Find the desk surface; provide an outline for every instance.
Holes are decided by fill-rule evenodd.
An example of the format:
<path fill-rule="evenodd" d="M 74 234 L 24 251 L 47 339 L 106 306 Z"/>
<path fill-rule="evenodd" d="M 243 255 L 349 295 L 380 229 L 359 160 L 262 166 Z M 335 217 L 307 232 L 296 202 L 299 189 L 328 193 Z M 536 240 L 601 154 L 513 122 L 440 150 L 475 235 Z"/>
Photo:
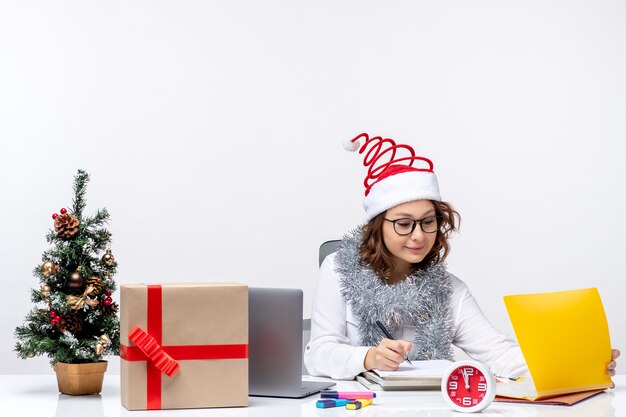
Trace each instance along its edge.
<path fill-rule="evenodd" d="M 310 416 L 315 417 L 359 416 L 376 417 L 392 416 L 423 417 L 458 417 L 465 415 L 447 409 L 439 391 L 385 392 L 377 393 L 376 405 L 354 411 L 343 408 L 317 409 L 315 403 L 319 395 L 296 400 L 272 398 L 250 397 L 249 407 L 241 408 L 149 411 L 127 411 L 120 403 L 119 375 L 106 375 L 102 393 L 98 395 L 76 397 L 58 394 L 55 376 L 51 375 L 0 375 L 0 408 L 2 416 L 40 416 L 71 417 L 163 416 L 278 417 Z M 524 404 L 494 403 L 479 415 L 493 416 L 574 417 L 617 417 L 626 416 L 626 374 L 614 378 L 617 387 L 570 407 Z M 366 390 L 355 381 L 338 381 L 337 388 L 341 390 Z"/>

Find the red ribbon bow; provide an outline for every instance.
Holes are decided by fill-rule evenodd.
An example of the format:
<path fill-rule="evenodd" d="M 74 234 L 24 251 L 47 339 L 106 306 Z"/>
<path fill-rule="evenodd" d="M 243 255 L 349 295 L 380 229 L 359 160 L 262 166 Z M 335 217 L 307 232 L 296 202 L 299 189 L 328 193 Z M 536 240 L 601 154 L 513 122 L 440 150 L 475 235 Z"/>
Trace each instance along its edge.
<path fill-rule="evenodd" d="M 138 327 L 135 327 L 129 331 L 128 337 L 147 357 L 154 365 L 158 369 L 170 377 L 172 377 L 180 368 L 180 364 L 163 350 L 162 346 L 156 341 L 156 339 Z"/>

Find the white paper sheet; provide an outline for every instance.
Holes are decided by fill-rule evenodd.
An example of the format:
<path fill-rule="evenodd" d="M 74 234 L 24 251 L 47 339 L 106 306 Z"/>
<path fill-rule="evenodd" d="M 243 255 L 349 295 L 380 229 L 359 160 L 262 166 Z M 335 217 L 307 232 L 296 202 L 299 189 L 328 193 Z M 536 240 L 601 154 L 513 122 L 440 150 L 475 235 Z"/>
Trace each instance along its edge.
<path fill-rule="evenodd" d="M 387 379 L 397 379 L 420 378 L 442 378 L 444 372 L 451 366 L 452 362 L 447 360 L 414 361 L 412 361 L 412 366 L 405 362 L 401 365 L 397 371 L 384 371 L 377 369 L 373 370 L 381 377 Z"/>

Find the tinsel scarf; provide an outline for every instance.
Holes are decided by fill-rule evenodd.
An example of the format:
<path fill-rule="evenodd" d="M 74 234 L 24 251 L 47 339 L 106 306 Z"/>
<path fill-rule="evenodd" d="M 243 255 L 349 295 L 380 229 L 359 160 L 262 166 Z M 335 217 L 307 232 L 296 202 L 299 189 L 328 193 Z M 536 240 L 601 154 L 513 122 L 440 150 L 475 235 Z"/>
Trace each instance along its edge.
<path fill-rule="evenodd" d="M 344 236 L 335 257 L 336 271 L 340 276 L 340 286 L 343 297 L 350 306 L 359 323 L 358 328 L 362 346 L 377 346 L 384 335 L 375 323 L 380 320 L 392 332 L 404 324 L 416 325 L 416 335 L 413 341 L 414 349 L 411 358 L 417 360 L 440 359 L 452 359 L 452 310 L 450 305 L 451 291 L 451 281 L 443 265 L 435 265 L 409 275 L 402 281 L 391 285 L 386 283 L 384 278 L 378 275 L 368 265 L 362 265 L 359 250 L 362 240 L 362 228 L 357 228 Z"/>

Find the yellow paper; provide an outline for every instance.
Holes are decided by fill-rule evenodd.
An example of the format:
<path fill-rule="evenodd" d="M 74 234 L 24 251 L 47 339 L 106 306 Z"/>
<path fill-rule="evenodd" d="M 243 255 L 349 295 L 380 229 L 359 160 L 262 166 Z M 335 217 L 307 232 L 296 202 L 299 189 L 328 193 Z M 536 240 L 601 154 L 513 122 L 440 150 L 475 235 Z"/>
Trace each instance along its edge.
<path fill-rule="evenodd" d="M 504 300 L 519 343 L 530 371 L 536 394 L 531 400 L 575 392 L 608 388 L 612 383 L 606 372 L 606 367 L 611 359 L 611 346 L 607 320 L 599 293 L 596 288 L 546 293 L 504 296 Z"/>

